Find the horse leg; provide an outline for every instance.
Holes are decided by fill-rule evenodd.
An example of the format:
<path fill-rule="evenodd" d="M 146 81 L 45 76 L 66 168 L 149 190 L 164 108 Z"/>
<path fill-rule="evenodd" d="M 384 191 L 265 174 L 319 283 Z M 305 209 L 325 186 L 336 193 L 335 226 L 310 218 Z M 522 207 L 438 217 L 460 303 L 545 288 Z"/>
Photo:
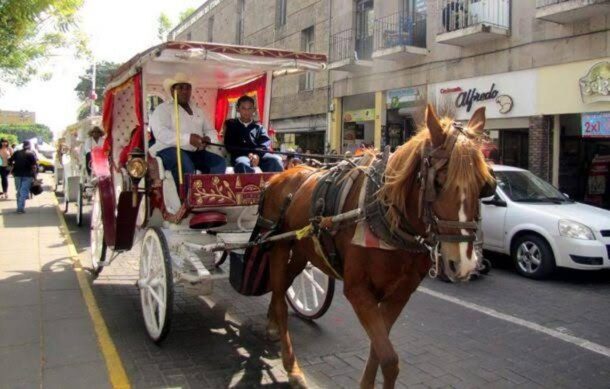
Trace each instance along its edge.
<path fill-rule="evenodd" d="M 409 299 L 409 294 L 400 299 L 396 299 L 384 301 L 379 304 L 379 308 L 383 317 L 386 326 L 388 337 L 392 327 Z M 361 388 L 374 388 L 375 379 L 379 365 L 379 360 L 376 355 L 372 344 L 371 342 L 370 352 L 361 381 Z"/>
<path fill-rule="evenodd" d="M 363 286 L 349 287 L 345 285 L 345 295 L 352 305 L 361 323 L 368 335 L 371 341 L 371 347 L 370 356 L 374 356 L 367 363 L 361 384 L 364 388 L 374 387 L 374 380 L 378 365 L 381 365 L 384 381 L 383 388 L 394 388 L 395 382 L 399 372 L 398 357 L 389 339 L 387 326 L 384 318 L 383 311 L 374 297 L 370 290 Z"/>
<path fill-rule="evenodd" d="M 282 363 L 289 377 L 289 382 L 292 387 L 299 388 L 306 388 L 306 382 L 303 374 L 296 360 L 288 331 L 287 322 L 287 304 L 285 298 L 285 293 L 289 286 L 288 261 L 287 254 L 290 250 L 290 246 L 283 242 L 281 243 L 276 243 L 272 249 L 270 258 L 271 274 L 271 282 L 272 296 L 270 306 L 270 320 L 274 322 L 277 327 L 281 343 Z"/>
<path fill-rule="evenodd" d="M 288 289 L 296 277 L 302 272 L 306 265 L 307 261 L 304 256 L 300 255 L 294 246 L 292 249 L 292 255 L 289 262 L 287 266 L 287 275 L 288 283 L 287 289 Z M 268 339 L 272 341 L 279 341 L 279 328 L 275 319 L 273 309 L 273 305 L 270 304 L 267 316 L 268 317 L 267 334 Z"/>

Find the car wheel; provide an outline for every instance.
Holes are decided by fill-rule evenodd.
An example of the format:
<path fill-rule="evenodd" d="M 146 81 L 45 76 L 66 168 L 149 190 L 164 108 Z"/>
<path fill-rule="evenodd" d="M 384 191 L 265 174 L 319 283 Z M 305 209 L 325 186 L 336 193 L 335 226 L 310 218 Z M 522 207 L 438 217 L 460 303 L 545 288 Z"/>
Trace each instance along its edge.
<path fill-rule="evenodd" d="M 514 243 L 511 252 L 517 271 L 523 276 L 534 279 L 543 279 L 549 276 L 555 270 L 555 259 L 550 246 L 545 239 L 537 235 L 532 234 L 528 234 L 518 238 Z"/>

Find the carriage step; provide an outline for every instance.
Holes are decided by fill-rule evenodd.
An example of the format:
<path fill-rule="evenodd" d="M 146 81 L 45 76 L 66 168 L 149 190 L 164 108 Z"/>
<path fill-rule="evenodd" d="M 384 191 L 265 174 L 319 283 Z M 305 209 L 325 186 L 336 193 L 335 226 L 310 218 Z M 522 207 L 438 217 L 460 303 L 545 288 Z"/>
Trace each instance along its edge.
<path fill-rule="evenodd" d="M 227 218 L 225 214 L 217 211 L 207 211 L 200 213 L 196 214 L 190 219 L 189 224 L 190 229 L 204 229 L 218 227 L 222 226 L 227 224 Z"/>

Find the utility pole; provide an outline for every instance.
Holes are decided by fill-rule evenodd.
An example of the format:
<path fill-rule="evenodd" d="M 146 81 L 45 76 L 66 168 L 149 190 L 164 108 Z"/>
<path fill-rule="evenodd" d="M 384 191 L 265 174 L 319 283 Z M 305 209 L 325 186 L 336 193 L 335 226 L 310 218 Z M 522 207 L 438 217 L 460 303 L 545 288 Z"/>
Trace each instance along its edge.
<path fill-rule="evenodd" d="M 94 57 L 93 59 L 92 69 L 91 84 L 91 92 L 89 96 L 90 100 L 91 100 L 90 111 L 90 115 L 91 117 L 95 115 L 95 103 L 97 99 L 96 88 L 96 62 Z"/>

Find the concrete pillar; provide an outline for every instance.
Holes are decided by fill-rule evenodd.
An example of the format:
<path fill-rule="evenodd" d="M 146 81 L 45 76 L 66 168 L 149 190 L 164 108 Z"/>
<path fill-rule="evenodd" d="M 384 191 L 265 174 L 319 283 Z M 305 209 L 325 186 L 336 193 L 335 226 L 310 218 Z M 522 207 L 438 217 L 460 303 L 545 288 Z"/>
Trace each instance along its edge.
<path fill-rule="evenodd" d="M 550 136 L 549 121 L 545 116 L 539 115 L 541 116 L 531 116 L 529 120 L 529 156 L 528 160 L 529 170 L 541 178 L 548 181 L 550 178 L 549 170 L 550 162 L 550 153 L 551 147 L 549 134 Z"/>
<path fill-rule="evenodd" d="M 334 108 L 332 112 L 331 125 L 329 128 L 330 134 L 330 140 L 331 150 L 337 150 L 340 154 L 342 151 L 341 147 L 342 125 L 342 98 L 333 98 L 332 103 Z"/>
<path fill-rule="evenodd" d="M 555 114 L 553 122 L 552 162 L 552 183 L 555 187 L 559 187 L 559 174 L 560 152 L 560 139 L 561 135 L 560 116 Z"/>
<path fill-rule="evenodd" d="M 374 140 L 374 145 L 375 149 L 380 150 L 381 144 L 382 126 L 386 124 L 386 107 L 385 103 L 386 97 L 386 93 L 383 91 L 376 91 L 375 94 L 375 117 Z"/>

